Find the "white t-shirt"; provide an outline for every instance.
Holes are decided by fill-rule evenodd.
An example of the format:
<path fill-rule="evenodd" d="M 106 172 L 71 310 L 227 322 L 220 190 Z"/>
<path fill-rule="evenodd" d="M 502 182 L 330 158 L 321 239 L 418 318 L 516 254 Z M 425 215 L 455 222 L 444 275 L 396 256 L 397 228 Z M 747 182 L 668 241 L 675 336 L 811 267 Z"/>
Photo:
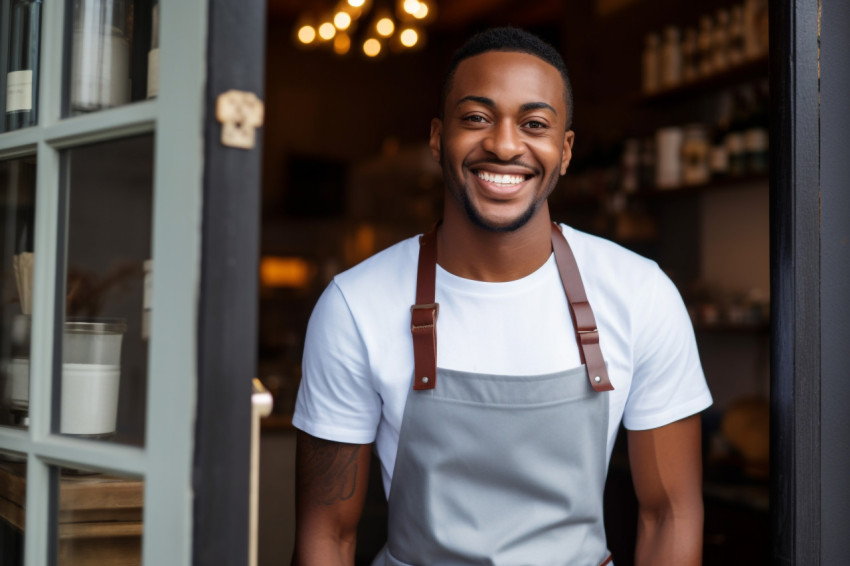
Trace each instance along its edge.
<path fill-rule="evenodd" d="M 316 437 L 340 442 L 365 444 L 373 442 L 382 465 L 385 492 L 389 494 L 403 413 L 414 370 L 409 308 L 415 301 L 419 239 L 410 237 L 337 276 L 319 299 L 308 324 L 303 361 L 303 376 L 293 420 L 294 426 Z M 676 287 L 655 263 L 613 243 L 561 225 L 573 251 L 599 328 L 600 344 L 614 390 L 607 395 L 610 403 L 607 454 L 609 459 L 621 420 L 628 430 L 656 428 L 704 410 L 712 403 L 699 360 L 692 325 Z M 542 267 L 522 279 L 494 284 L 457 277 L 437 266 L 435 299 L 440 305 L 437 326 L 437 359 L 439 368 L 498 375 L 538 375 L 566 370 L 580 365 L 579 349 L 553 254 Z"/>

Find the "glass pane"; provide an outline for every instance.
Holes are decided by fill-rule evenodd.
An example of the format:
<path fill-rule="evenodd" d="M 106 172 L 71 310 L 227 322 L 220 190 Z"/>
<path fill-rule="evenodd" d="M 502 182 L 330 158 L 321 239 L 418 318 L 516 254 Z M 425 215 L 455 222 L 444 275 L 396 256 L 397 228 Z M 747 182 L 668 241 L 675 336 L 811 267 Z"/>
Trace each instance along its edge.
<path fill-rule="evenodd" d="M 70 0 L 68 13 L 71 20 L 68 52 L 70 68 L 67 91 L 65 115 L 72 115 L 105 109 L 156 96 L 158 85 L 159 10 L 157 0 Z"/>
<path fill-rule="evenodd" d="M 0 452 L 0 563 L 4 566 L 23 566 L 26 487 L 26 459 L 24 455 Z"/>
<path fill-rule="evenodd" d="M 68 182 L 67 271 L 64 336 L 62 347 L 62 380 L 56 386 L 60 393 L 59 421 L 53 427 L 62 433 L 140 445 L 144 443 L 148 345 L 149 298 L 146 289 L 146 278 L 150 277 L 152 206 L 153 136 L 144 136 L 68 150 L 63 157 Z"/>
<path fill-rule="evenodd" d="M 3 38 L 9 37 L 9 42 L 5 49 L 0 49 L 0 53 L 6 53 L 4 85 L 5 105 L 4 129 L 8 131 L 35 125 L 37 121 L 37 107 L 40 59 L 40 43 L 42 0 L 12 0 L 10 7 L 8 36 L 4 33 Z"/>
<path fill-rule="evenodd" d="M 0 392 L 0 425 L 13 426 L 26 426 L 28 419 L 29 388 L 30 317 L 32 305 L 33 245 L 35 205 L 36 162 L 34 156 L 17 159 L 0 161 L 0 259 L 2 266 L 0 281 Z"/>
<path fill-rule="evenodd" d="M 142 480 L 121 477 L 80 469 L 60 468 L 57 561 L 58 566 L 120 565 L 129 566 L 141 564 L 141 546 L 143 526 L 143 512 L 144 484 Z"/>

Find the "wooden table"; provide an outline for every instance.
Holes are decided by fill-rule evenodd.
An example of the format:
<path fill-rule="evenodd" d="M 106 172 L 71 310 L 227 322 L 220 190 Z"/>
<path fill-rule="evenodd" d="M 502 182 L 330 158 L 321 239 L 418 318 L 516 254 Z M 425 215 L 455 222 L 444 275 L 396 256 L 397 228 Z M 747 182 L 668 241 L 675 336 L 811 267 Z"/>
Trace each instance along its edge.
<path fill-rule="evenodd" d="M 141 564 L 142 511 L 143 507 L 143 482 L 101 474 L 87 475 L 71 475 L 64 472 L 60 477 L 59 497 L 58 566 L 132 566 Z M 11 528 L 21 533 L 25 530 L 26 467 L 23 463 L 0 461 L 0 518 L 8 525 L 3 528 Z"/>

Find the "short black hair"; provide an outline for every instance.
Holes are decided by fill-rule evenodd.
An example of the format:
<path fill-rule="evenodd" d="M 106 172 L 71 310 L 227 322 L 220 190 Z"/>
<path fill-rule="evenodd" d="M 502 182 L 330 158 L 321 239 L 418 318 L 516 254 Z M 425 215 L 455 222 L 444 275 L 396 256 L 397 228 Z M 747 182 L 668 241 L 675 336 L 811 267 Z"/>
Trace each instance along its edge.
<path fill-rule="evenodd" d="M 567 69 L 564 61 L 560 54 L 552 45 L 533 34 L 520 28 L 510 27 L 499 27 L 489 29 L 476 34 L 472 37 L 455 52 L 451 59 L 444 78 L 441 94 L 439 115 L 442 117 L 445 110 L 445 105 L 457 68 L 462 61 L 477 55 L 492 51 L 526 53 L 534 56 L 555 67 L 559 72 L 562 78 L 565 92 L 565 100 L 567 108 L 567 118 L 566 123 L 567 129 L 571 128 L 573 113 L 573 97 L 572 88 Z"/>

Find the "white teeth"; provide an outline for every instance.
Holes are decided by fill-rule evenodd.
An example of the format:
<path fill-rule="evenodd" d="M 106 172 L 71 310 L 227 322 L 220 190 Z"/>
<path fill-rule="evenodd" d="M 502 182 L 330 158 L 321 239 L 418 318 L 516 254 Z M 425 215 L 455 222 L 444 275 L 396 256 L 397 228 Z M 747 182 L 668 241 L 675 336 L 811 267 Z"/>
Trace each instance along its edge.
<path fill-rule="evenodd" d="M 477 176 L 483 180 L 496 184 L 510 186 L 518 184 L 524 181 L 525 177 L 521 175 L 514 175 L 504 174 L 506 175 L 491 173 L 484 171 L 478 171 Z"/>

